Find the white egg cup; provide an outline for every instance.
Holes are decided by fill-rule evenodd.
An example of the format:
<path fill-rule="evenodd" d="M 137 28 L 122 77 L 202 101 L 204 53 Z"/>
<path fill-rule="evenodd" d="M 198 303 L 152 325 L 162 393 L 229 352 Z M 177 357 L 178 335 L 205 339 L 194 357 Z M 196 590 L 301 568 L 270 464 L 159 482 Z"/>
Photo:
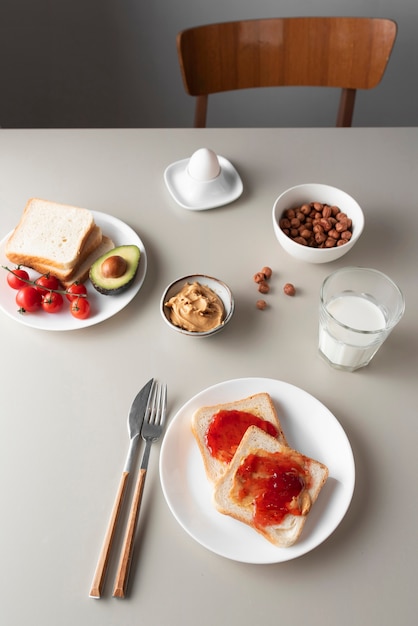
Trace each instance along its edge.
<path fill-rule="evenodd" d="M 173 163 L 165 170 L 164 175 L 165 182 L 170 193 L 176 202 L 184 208 L 192 210 L 204 210 L 218 207 L 232 202 L 242 194 L 243 185 L 238 173 L 232 164 L 223 157 L 206 148 L 201 148 L 194 153 L 190 159 L 186 159 Z"/>

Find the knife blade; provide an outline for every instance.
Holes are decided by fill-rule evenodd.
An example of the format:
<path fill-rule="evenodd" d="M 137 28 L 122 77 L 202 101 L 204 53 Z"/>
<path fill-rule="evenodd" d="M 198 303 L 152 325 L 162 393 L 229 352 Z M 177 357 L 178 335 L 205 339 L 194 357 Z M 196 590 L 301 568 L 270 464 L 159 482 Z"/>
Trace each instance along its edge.
<path fill-rule="evenodd" d="M 109 560 L 110 552 L 119 518 L 131 468 L 136 454 L 142 425 L 147 406 L 149 396 L 153 382 L 151 378 L 136 396 L 131 406 L 128 418 L 129 448 L 111 515 L 101 551 L 93 578 L 89 596 L 96 599 L 101 597 L 105 576 Z"/>

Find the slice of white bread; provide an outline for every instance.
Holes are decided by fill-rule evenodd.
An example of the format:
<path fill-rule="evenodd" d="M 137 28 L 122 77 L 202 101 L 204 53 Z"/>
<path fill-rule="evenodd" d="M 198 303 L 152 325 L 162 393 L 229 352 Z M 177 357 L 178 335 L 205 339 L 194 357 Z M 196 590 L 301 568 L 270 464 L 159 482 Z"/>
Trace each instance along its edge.
<path fill-rule="evenodd" d="M 97 247 L 96 247 L 86 255 L 82 255 L 82 258 L 75 268 L 67 270 L 59 270 L 51 266 L 43 264 L 37 264 L 37 266 L 32 268 L 42 274 L 46 274 L 50 273 L 58 278 L 63 286 L 67 287 L 76 281 L 80 283 L 85 282 L 88 276 L 91 265 L 101 256 L 115 247 L 113 241 L 108 237 L 103 235 Z"/>
<path fill-rule="evenodd" d="M 213 496 L 215 506 L 220 513 L 230 516 L 246 524 L 263 535 L 270 542 L 279 547 L 288 547 L 292 545 L 299 539 L 310 511 L 328 477 L 328 469 L 325 465 L 298 452 L 284 445 L 277 439 L 255 427 L 250 427 L 246 432 L 225 474 L 218 482 L 215 487 Z M 279 523 L 268 525 L 257 523 L 255 519 L 255 498 L 251 494 L 242 500 L 236 497 L 243 485 L 236 477 L 237 471 L 243 463 L 248 462 L 248 456 L 254 454 L 268 455 L 279 454 L 287 470 L 289 461 L 293 466 L 295 462 L 303 469 L 302 474 L 304 487 L 299 495 L 290 502 L 287 508 L 300 514 L 287 513 Z M 275 479 L 276 486 L 279 481 L 277 472 Z"/>
<path fill-rule="evenodd" d="M 209 480 L 214 483 L 224 474 L 228 467 L 228 463 L 218 459 L 212 455 L 207 445 L 206 438 L 208 429 L 215 415 L 222 411 L 237 411 L 250 413 L 273 424 L 277 431 L 277 437 L 283 445 L 287 445 L 286 439 L 281 426 L 273 401 L 268 393 L 262 392 L 239 400 L 211 406 L 205 406 L 196 410 L 192 417 L 191 428 L 200 450 L 206 473 Z"/>
<path fill-rule="evenodd" d="M 95 226 L 93 215 L 89 210 L 32 197 L 27 203 L 22 216 L 18 224 L 7 242 L 5 252 L 8 259 L 17 265 L 22 265 L 33 268 L 35 264 L 39 263 L 63 270 L 74 268 L 79 261 L 84 246 Z"/>
<path fill-rule="evenodd" d="M 80 253 L 77 263 L 72 267 L 66 267 L 62 268 L 40 261 L 39 259 L 33 258 L 31 265 L 26 265 L 41 274 L 45 274 L 49 273 L 53 274 L 62 281 L 70 277 L 77 269 L 83 261 L 101 245 L 103 238 L 102 232 L 99 226 L 95 225 L 93 229 L 90 233 Z"/>

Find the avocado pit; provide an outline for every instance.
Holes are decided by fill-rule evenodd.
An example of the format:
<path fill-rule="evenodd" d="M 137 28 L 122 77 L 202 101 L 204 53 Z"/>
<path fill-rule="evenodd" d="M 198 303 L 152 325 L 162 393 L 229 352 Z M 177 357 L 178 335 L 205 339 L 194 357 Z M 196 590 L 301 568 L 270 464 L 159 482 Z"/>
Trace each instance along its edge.
<path fill-rule="evenodd" d="M 89 277 L 94 288 L 100 293 L 104 295 L 116 295 L 126 290 L 132 283 L 137 273 L 140 257 L 140 251 L 137 245 L 123 245 L 115 248 L 107 252 L 94 262 L 90 268 Z"/>
<path fill-rule="evenodd" d="M 112 255 L 105 259 L 101 265 L 101 269 L 102 275 L 106 278 L 117 278 L 121 276 L 126 272 L 127 266 L 127 262 L 122 256 L 118 255 Z"/>

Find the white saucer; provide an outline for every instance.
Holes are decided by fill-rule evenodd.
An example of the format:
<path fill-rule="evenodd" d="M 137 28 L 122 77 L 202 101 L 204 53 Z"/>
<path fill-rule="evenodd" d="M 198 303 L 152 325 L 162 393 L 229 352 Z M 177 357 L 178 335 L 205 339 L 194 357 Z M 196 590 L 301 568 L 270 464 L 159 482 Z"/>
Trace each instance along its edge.
<path fill-rule="evenodd" d="M 220 175 L 211 180 L 200 182 L 191 178 L 187 171 L 187 166 L 190 159 L 185 159 L 174 163 L 167 167 L 164 173 L 164 179 L 170 193 L 176 202 L 184 208 L 197 211 L 215 208 L 232 202 L 240 196 L 243 190 L 243 185 L 240 176 L 234 167 L 228 160 L 223 157 L 218 155 L 219 164 L 221 168 Z"/>

